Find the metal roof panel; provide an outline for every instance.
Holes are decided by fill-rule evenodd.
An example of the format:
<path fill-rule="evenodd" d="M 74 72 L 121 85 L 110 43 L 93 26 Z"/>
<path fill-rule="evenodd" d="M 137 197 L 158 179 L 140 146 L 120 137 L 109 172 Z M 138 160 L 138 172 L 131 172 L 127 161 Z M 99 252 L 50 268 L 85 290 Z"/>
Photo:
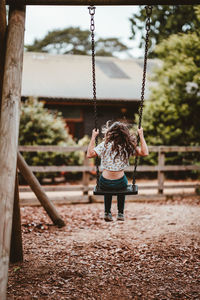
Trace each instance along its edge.
<path fill-rule="evenodd" d="M 49 97 L 53 98 L 90 99 L 92 98 L 92 66 L 91 57 L 82 55 L 59 55 L 43 53 L 24 52 L 24 60 L 22 86 L 22 96 Z M 97 98 L 102 99 L 110 99 L 139 100 L 140 98 L 142 78 L 142 68 L 135 59 L 123 60 L 112 57 L 96 57 L 96 78 Z M 104 69 L 106 65 L 109 66 L 115 66 L 113 72 L 118 75 L 112 77 L 99 66 L 104 64 Z M 146 99 L 148 96 L 148 82 L 147 80 Z"/>

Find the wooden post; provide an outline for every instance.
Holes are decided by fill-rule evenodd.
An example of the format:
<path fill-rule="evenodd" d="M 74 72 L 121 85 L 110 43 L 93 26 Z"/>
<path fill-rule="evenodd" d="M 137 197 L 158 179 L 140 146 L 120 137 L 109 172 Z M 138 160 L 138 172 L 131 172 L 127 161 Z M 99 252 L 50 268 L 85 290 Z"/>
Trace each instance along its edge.
<path fill-rule="evenodd" d="M 163 171 L 161 171 L 161 169 L 165 164 L 165 153 L 161 151 L 160 147 L 159 146 L 158 157 L 158 170 L 159 168 L 158 175 L 158 194 L 163 194 L 164 188 L 164 182 L 165 176 Z"/>
<path fill-rule="evenodd" d="M 12 230 L 11 238 L 10 257 L 10 262 L 13 263 L 23 261 L 23 250 L 22 241 L 21 222 L 20 210 L 19 199 L 18 178 L 18 174 L 16 171 L 15 190 L 14 202 L 13 211 Z"/>
<path fill-rule="evenodd" d="M 13 206 L 17 156 L 19 127 L 19 111 L 21 96 L 21 90 L 22 68 L 23 62 L 24 40 L 25 16 L 25 8 L 22 6 L 11 6 L 10 11 L 7 37 L 5 65 L 3 82 L 2 103 L 0 126 L 0 300 L 6 300 L 6 293 L 8 274 L 8 269 L 10 250 L 10 246 L 12 222 Z"/>
<path fill-rule="evenodd" d="M 89 178 L 89 173 L 86 171 L 84 171 L 83 174 L 83 186 L 84 188 L 83 193 L 84 195 L 88 195 Z M 84 166 L 88 166 L 89 164 L 89 159 L 87 157 L 86 152 L 84 152 Z"/>
<path fill-rule="evenodd" d="M 0 113 L 1 111 L 2 96 L 3 78 L 4 70 L 5 58 L 6 40 L 6 30 L 7 26 L 6 17 L 6 11 L 5 0 L 0 0 Z"/>
<path fill-rule="evenodd" d="M 64 222 L 59 215 L 55 208 L 53 204 L 48 198 L 44 190 L 41 186 L 37 179 L 29 168 L 29 167 L 20 153 L 18 151 L 17 156 L 17 166 L 25 179 L 30 186 L 32 190 L 35 194 L 38 199 L 55 225 L 57 225 L 60 227 L 66 226 Z"/>
<path fill-rule="evenodd" d="M 26 5 L 75 5 L 73 6 L 80 5 L 96 5 L 94 6 L 102 5 L 106 6 L 111 5 L 185 5 L 183 4 L 188 5 L 188 3 L 191 5 L 200 4 L 200 0 L 189 0 L 191 1 L 185 0 L 6 0 L 7 5 L 8 4 L 12 4 L 14 2 L 12 1 Z"/>

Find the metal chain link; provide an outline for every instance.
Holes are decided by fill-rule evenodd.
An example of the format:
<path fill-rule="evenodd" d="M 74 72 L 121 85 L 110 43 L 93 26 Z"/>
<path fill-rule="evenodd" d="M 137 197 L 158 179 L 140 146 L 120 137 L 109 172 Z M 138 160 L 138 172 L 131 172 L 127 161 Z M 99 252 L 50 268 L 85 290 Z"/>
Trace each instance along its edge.
<path fill-rule="evenodd" d="M 95 41 L 94 37 L 95 25 L 94 19 L 95 11 L 96 7 L 92 6 L 90 6 L 89 8 L 88 6 L 90 16 L 91 16 L 90 26 L 91 36 L 91 42 L 92 60 L 92 81 L 93 93 L 93 97 L 94 113 L 94 127 L 96 130 L 98 129 L 97 112 L 96 85 L 96 79 L 95 60 Z M 99 179 L 100 175 L 99 168 L 99 161 L 98 157 L 96 157 L 95 162 L 96 167 L 96 171 L 97 177 L 96 175 L 96 180 L 97 190 L 99 187 Z M 96 137 L 95 140 L 95 144 L 97 147 L 98 143 L 98 137 Z"/>
<path fill-rule="evenodd" d="M 143 75 L 141 93 L 141 98 L 138 110 L 139 116 L 139 121 L 138 128 L 141 128 L 142 119 L 144 103 L 144 99 L 145 87 L 146 79 L 147 61 L 148 57 L 149 41 L 149 35 L 151 23 L 151 17 L 153 6 L 145 6 L 146 14 L 147 17 L 145 27 L 146 31 L 145 44 L 144 65 L 143 70 Z M 135 163 L 134 167 L 132 184 L 135 185 L 136 181 L 136 174 L 138 162 L 138 156 L 136 156 L 135 159 Z M 139 144 L 139 134 L 137 137 L 137 147 Z"/>

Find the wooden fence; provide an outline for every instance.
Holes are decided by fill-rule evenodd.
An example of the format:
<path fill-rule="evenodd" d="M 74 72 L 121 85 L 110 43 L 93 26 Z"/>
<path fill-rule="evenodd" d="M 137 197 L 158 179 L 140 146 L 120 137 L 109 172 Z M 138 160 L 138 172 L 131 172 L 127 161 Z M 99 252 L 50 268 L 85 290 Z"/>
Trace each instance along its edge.
<path fill-rule="evenodd" d="M 89 160 L 86 156 L 86 152 L 87 148 L 86 146 L 79 147 L 75 146 L 64 147 L 56 146 L 19 146 L 19 152 L 57 152 L 64 153 L 78 151 L 82 151 L 84 154 L 84 161 L 83 165 L 79 166 L 30 166 L 31 171 L 36 172 L 83 172 L 82 180 L 82 184 L 78 185 L 52 186 L 43 187 L 47 191 L 82 191 L 84 195 L 88 195 L 88 191 L 94 189 L 89 183 L 90 172 L 95 172 L 95 166 L 89 165 Z M 200 165 L 165 165 L 165 154 L 171 152 L 200 152 L 200 146 L 187 146 L 189 147 L 181 146 L 149 146 L 149 152 L 156 152 L 158 155 L 158 164 L 154 166 L 142 165 L 137 168 L 138 172 L 157 172 L 157 184 L 148 186 L 144 185 L 140 185 L 140 190 L 149 189 L 157 189 L 159 194 L 163 194 L 166 187 L 171 189 L 180 188 L 198 188 L 198 184 L 169 184 L 165 185 L 165 173 L 171 171 L 181 171 L 196 170 L 200 170 Z M 30 187 L 20 187 L 20 191 L 30 191 Z M 131 172 L 133 171 L 133 166 L 126 167 L 126 171 Z"/>

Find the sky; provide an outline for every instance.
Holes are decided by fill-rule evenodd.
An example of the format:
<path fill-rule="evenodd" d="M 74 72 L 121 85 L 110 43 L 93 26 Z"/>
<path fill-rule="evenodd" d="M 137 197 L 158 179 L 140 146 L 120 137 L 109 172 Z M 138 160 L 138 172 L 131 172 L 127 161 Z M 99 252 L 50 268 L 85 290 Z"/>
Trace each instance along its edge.
<path fill-rule="evenodd" d="M 25 44 L 32 44 L 35 38 L 39 39 L 44 37 L 49 31 L 56 29 L 61 29 L 72 26 L 75 27 L 79 26 L 82 29 L 90 29 L 90 17 L 87 6 L 27 6 L 26 19 Z M 97 6 L 95 16 L 95 33 L 97 37 L 107 38 L 110 37 L 117 37 L 130 48 L 129 53 L 125 55 L 119 55 L 120 58 L 137 57 L 141 56 L 144 52 L 140 49 L 138 49 L 138 43 L 139 33 L 137 36 L 135 41 L 129 39 L 131 35 L 131 24 L 129 20 L 133 13 L 138 11 L 138 6 Z"/>

